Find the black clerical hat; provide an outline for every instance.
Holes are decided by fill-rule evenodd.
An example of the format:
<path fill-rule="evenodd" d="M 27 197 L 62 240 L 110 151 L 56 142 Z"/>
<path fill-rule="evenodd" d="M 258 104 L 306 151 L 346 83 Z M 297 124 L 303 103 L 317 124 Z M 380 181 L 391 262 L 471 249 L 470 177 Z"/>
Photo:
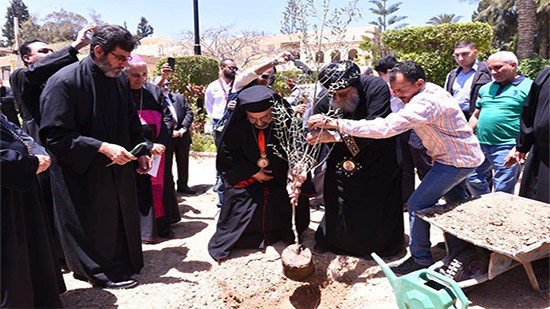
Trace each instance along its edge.
<path fill-rule="evenodd" d="M 356 82 L 359 78 L 360 74 L 360 69 L 358 65 L 353 62 L 348 60 L 349 61 L 341 61 L 333 62 L 324 67 L 319 74 L 318 79 L 321 84 L 327 89 L 332 90 L 336 90 L 346 88 L 350 86 Z"/>
<path fill-rule="evenodd" d="M 266 110 L 272 106 L 275 102 L 280 100 L 281 98 L 274 90 L 268 87 L 259 85 L 257 85 L 244 89 L 240 92 L 237 98 L 239 100 L 239 104 L 248 112 L 261 112 Z"/>

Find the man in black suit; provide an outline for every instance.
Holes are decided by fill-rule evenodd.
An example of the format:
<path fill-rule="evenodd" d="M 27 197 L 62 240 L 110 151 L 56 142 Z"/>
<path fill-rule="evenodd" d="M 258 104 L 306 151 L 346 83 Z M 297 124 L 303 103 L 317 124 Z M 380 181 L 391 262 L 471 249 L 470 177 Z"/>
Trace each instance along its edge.
<path fill-rule="evenodd" d="M 175 126 L 172 135 L 172 145 L 171 149 L 175 155 L 178 173 L 177 184 L 177 192 L 192 195 L 198 192 L 188 187 L 189 158 L 190 146 L 192 141 L 189 129 L 193 121 L 194 115 L 191 106 L 185 100 L 184 96 L 180 94 L 170 92 L 170 83 L 166 80 L 171 72 L 170 67 L 163 67 L 163 76 L 155 82 L 162 90 L 174 118 Z M 167 153 L 167 159 L 171 157 L 170 153 Z M 169 163 L 171 168 L 172 160 L 167 160 Z"/>

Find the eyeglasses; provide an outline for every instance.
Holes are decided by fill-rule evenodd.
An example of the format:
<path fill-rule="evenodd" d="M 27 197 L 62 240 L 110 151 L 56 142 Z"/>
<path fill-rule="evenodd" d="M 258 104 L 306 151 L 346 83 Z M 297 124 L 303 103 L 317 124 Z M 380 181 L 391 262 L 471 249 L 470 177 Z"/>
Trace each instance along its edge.
<path fill-rule="evenodd" d="M 55 52 L 52 50 L 54 49 L 48 48 L 42 48 L 37 51 L 38 53 L 47 54 Z"/>
<path fill-rule="evenodd" d="M 234 71 L 234 72 L 238 71 L 238 67 L 234 66 L 229 66 L 231 67 L 227 67 L 230 71 Z"/>
<path fill-rule="evenodd" d="M 130 56 L 126 57 L 121 55 L 118 55 L 113 52 L 108 52 L 111 54 L 116 57 L 119 62 L 124 62 L 128 61 L 128 62 L 132 60 L 133 58 Z"/>
<path fill-rule="evenodd" d="M 166 87 L 170 87 L 170 83 L 165 83 L 161 86 Z"/>
<path fill-rule="evenodd" d="M 273 80 L 275 79 L 275 76 L 273 75 L 266 74 L 262 74 L 261 77 L 262 79 L 266 79 Z"/>

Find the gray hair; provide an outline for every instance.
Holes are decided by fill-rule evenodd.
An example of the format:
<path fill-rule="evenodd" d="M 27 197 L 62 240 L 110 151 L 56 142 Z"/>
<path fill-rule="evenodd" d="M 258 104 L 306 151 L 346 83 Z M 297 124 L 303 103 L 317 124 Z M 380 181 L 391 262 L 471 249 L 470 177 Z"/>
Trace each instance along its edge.
<path fill-rule="evenodd" d="M 488 61 L 499 59 L 497 60 L 501 60 L 509 64 L 514 63 L 518 64 L 519 62 L 517 57 L 513 52 L 507 51 L 500 51 L 491 55 L 488 59 Z"/>

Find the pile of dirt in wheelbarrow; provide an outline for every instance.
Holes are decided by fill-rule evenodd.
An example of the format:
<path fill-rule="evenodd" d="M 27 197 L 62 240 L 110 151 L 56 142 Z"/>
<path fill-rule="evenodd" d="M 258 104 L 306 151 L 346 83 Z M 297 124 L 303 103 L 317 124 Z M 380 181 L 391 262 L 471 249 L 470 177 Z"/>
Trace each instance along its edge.
<path fill-rule="evenodd" d="M 550 205 L 536 201 L 504 193 L 497 192 L 464 202 L 432 208 L 422 213 L 436 225 L 441 227 L 445 227 L 447 231 L 464 239 L 468 239 L 474 242 L 483 243 L 506 252 L 516 252 L 529 246 L 543 242 L 550 242 Z"/>

